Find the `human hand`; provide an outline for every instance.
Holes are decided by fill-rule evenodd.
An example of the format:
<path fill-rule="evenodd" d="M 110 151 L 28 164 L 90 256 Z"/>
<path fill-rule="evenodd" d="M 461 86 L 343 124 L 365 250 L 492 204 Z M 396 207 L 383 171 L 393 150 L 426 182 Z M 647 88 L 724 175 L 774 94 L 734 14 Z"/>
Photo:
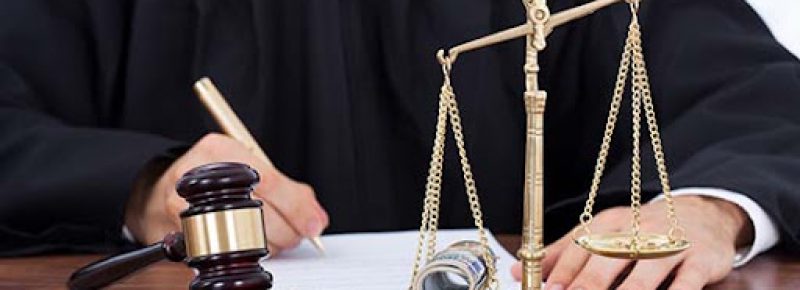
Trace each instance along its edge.
<path fill-rule="evenodd" d="M 188 207 L 188 203 L 176 193 L 176 183 L 184 173 L 198 166 L 215 162 L 238 162 L 250 165 L 259 172 L 261 182 L 256 185 L 253 198 L 264 201 L 263 208 L 266 232 L 272 256 L 283 250 L 296 247 L 304 237 L 314 237 L 319 235 L 329 223 L 328 215 L 316 199 L 313 189 L 308 185 L 292 180 L 251 153 L 239 142 L 225 135 L 213 133 L 205 136 L 163 172 L 153 185 L 140 192 L 135 192 L 127 205 L 125 223 L 137 241 L 148 244 L 160 241 L 168 232 L 180 230 L 180 222 L 179 213 Z"/>
<path fill-rule="evenodd" d="M 673 198 L 687 239 L 692 243 L 690 248 L 683 252 L 663 259 L 645 260 L 638 261 L 617 289 L 656 289 L 674 270 L 676 275 L 668 289 L 700 289 L 707 284 L 722 280 L 731 270 L 736 247 L 751 243 L 753 238 L 752 224 L 744 211 L 735 204 L 719 199 L 694 196 L 683 196 Z M 545 248 L 546 253 L 543 263 L 543 273 L 547 281 L 546 290 L 581 289 L 608 289 L 622 273 L 634 261 L 591 255 L 582 248 L 574 244 L 569 234 Z M 626 207 L 618 207 L 605 210 L 595 216 L 592 226 L 593 232 L 613 232 L 628 231 L 631 223 L 630 209 Z M 641 206 L 641 228 L 643 232 L 665 232 L 669 224 L 664 201 L 659 201 Z M 512 269 L 513 276 L 519 280 L 521 274 L 521 266 L 518 262 Z"/>

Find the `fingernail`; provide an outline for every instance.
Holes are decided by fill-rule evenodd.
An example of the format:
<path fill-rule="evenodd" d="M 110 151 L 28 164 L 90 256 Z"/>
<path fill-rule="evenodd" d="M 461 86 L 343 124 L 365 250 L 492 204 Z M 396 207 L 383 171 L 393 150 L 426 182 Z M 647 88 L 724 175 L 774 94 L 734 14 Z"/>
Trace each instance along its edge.
<path fill-rule="evenodd" d="M 306 233 L 308 237 L 315 237 L 320 235 L 322 231 L 322 226 L 320 222 L 316 220 L 313 220 L 308 222 L 306 230 Z"/>
<path fill-rule="evenodd" d="M 564 286 L 560 284 L 551 284 L 553 285 L 548 284 L 546 288 L 548 290 L 564 290 Z"/>

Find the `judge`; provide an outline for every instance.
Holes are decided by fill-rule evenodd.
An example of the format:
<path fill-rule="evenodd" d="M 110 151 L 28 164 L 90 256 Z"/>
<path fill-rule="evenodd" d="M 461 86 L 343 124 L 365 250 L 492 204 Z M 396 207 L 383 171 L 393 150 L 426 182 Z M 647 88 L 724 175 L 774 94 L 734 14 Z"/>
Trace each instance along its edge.
<path fill-rule="evenodd" d="M 174 193 L 175 180 L 193 166 L 218 161 L 246 162 L 261 171 L 263 180 L 255 192 L 265 203 L 266 229 L 272 251 L 291 249 L 303 238 L 325 233 L 411 229 L 418 227 L 425 175 L 433 136 L 440 71 L 433 54 L 438 49 L 525 22 L 521 1 L 273 1 L 191 0 L 157 1 L 131 0 L 99 1 L 7 0 L 0 11 L 0 254 L 7 256 L 69 251 L 110 251 L 131 243 L 148 244 L 179 228 L 178 212 L 186 206 Z M 696 289 L 723 278 L 736 265 L 775 245 L 791 249 L 800 246 L 800 115 L 800 63 L 776 41 L 754 11 L 742 0 L 643 1 L 641 16 L 647 60 L 679 213 L 693 248 L 675 257 L 637 263 L 620 286 L 627 289 L 653 289 L 672 271 L 676 271 L 672 289 Z M 626 5 L 616 5 L 554 31 L 540 57 L 542 86 L 550 95 L 546 120 L 545 233 L 549 245 L 544 267 L 549 289 L 607 289 L 629 262 L 590 255 L 561 237 L 576 224 L 589 185 L 629 17 Z M 523 44 L 518 40 L 462 56 L 452 75 L 487 226 L 496 233 L 518 233 L 521 224 L 524 127 L 522 68 Z M 233 139 L 213 132 L 218 129 L 189 89 L 195 80 L 205 75 L 212 77 L 276 166 L 270 168 Z M 609 231 L 626 229 L 630 142 L 617 142 L 610 155 L 594 226 Z M 471 223 L 453 147 L 446 153 L 441 226 L 466 227 Z M 655 200 L 642 207 L 643 229 L 665 228 L 664 202 Z M 660 194 L 656 176 L 645 162 L 645 201 Z M 551 1 L 554 12 L 583 2 Z"/>

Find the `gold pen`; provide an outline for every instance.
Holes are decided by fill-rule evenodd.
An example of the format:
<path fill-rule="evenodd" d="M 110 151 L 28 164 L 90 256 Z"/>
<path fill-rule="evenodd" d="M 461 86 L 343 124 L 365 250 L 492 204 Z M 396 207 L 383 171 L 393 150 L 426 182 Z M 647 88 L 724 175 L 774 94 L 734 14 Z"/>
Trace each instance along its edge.
<path fill-rule="evenodd" d="M 237 116 L 213 83 L 208 77 L 203 77 L 195 83 L 193 88 L 198 97 L 223 131 L 227 135 L 240 142 L 249 150 L 269 166 L 273 167 L 272 163 L 245 126 Z M 319 237 L 309 237 L 309 239 L 321 255 L 325 253 L 324 247 Z"/>

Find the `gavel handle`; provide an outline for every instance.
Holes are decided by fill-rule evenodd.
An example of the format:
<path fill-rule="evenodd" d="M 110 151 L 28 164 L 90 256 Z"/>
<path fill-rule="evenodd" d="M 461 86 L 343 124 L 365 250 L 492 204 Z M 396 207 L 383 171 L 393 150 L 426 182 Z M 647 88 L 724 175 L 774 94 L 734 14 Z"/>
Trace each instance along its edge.
<path fill-rule="evenodd" d="M 72 274 L 67 284 L 69 289 L 75 290 L 84 289 L 97 289 L 107 285 L 151 264 L 167 258 L 173 261 L 181 261 L 186 257 L 183 236 L 181 233 L 171 233 L 165 237 L 162 241 L 144 248 L 106 258 L 88 265 L 78 270 Z"/>

